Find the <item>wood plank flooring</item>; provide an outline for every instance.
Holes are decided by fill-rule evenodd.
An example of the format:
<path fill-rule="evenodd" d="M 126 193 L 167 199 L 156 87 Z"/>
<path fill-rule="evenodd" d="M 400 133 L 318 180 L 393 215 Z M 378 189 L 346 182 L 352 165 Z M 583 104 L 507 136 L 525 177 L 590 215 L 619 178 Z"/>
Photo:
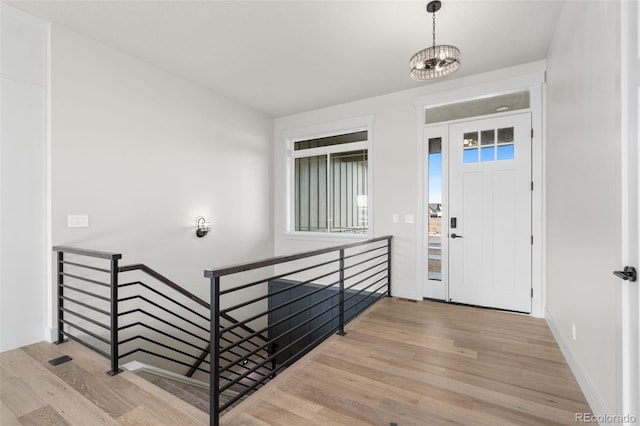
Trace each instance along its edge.
<path fill-rule="evenodd" d="M 128 371 L 112 377 L 105 374 L 109 367 L 108 360 L 73 341 L 58 346 L 43 342 L 0 354 L 0 425 L 7 425 L 165 425 L 209 425 L 209 418 L 207 414 Z M 47 361 L 68 354 L 73 360 L 57 366 L 50 365 Z"/>
<path fill-rule="evenodd" d="M 589 413 L 590 409 L 544 321 L 526 316 L 431 302 L 413 302 L 389 297 L 383 300 L 347 326 L 346 336 L 333 336 L 254 395 L 221 417 L 222 425 L 391 425 L 563 425 L 575 424 L 575 413 Z M 209 423 L 208 415 L 129 371 L 110 378 L 105 372 L 110 368 L 107 359 L 72 341 L 58 346 L 43 342 L 0 354 L 0 425 L 205 425 Z M 47 361 L 67 354 L 74 360 L 52 367 Z"/>
<path fill-rule="evenodd" d="M 345 336 L 333 336 L 258 392 L 222 417 L 221 424 L 226 425 L 410 425 L 575 425 L 575 413 L 589 413 L 590 409 L 544 320 L 521 315 L 431 302 L 413 302 L 391 297 L 379 303 L 349 325 Z"/>

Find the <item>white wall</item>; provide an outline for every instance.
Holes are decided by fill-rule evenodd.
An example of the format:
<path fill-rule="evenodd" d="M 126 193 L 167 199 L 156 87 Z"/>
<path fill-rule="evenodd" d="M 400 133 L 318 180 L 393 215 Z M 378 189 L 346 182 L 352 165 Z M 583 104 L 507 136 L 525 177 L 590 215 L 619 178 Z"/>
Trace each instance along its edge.
<path fill-rule="evenodd" d="M 616 292 L 617 280 L 611 272 L 619 267 L 619 227 L 616 219 L 619 215 L 619 201 L 616 195 L 617 181 L 617 161 L 620 142 L 617 138 L 615 110 L 618 104 L 616 89 L 616 4 L 612 2 L 566 2 L 547 59 L 547 121 L 548 125 L 546 159 L 547 171 L 547 304 L 548 320 L 575 373 L 595 414 L 616 414 Z M 571 328 L 573 322 L 576 327 L 576 341 L 572 339 Z"/>
<path fill-rule="evenodd" d="M 417 192 L 418 174 L 416 157 L 417 129 L 415 101 L 417 97 L 450 91 L 459 90 L 463 99 L 465 88 L 519 76 L 543 70 L 545 62 L 537 62 L 475 76 L 427 84 L 417 88 L 276 119 L 274 126 L 274 175 L 275 179 L 274 194 L 275 248 L 276 254 L 284 254 L 341 244 L 346 241 L 317 241 L 293 239 L 286 235 L 285 222 L 285 163 L 286 153 L 282 133 L 292 129 L 369 115 L 374 115 L 373 132 L 373 227 L 375 236 L 393 235 L 392 293 L 396 296 L 421 299 L 420 279 L 416 275 L 418 232 L 415 224 L 404 223 L 405 214 L 412 214 L 416 219 L 419 199 Z M 401 223 L 392 223 L 392 216 L 397 213 Z"/>
<path fill-rule="evenodd" d="M 46 218 L 46 116 L 47 24 L 0 2 L 1 56 L 0 187 L 0 352 L 45 339 L 46 264 L 47 260 L 45 247 L 47 241 Z"/>
<path fill-rule="evenodd" d="M 271 256 L 273 251 L 272 226 L 272 119 L 103 45 L 55 25 L 52 30 L 52 221 L 53 243 L 123 253 L 121 264 L 144 263 L 208 301 L 209 284 L 202 274 L 205 268 L 227 265 Z M 195 237 L 195 217 L 202 215 L 212 222 L 212 229 L 207 237 Z M 67 228 L 67 214 L 88 214 L 90 227 L 85 228 Z"/>

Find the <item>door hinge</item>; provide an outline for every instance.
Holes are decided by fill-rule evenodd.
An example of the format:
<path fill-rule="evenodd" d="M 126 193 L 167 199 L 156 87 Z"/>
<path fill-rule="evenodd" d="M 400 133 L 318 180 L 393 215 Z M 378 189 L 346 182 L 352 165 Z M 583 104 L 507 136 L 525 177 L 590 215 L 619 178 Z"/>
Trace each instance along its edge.
<path fill-rule="evenodd" d="M 532 287 L 531 289 L 531 298 L 535 297 L 534 296 L 534 292 Z"/>
<path fill-rule="evenodd" d="M 531 132 L 531 137 L 533 140 L 534 135 L 534 131 L 532 127 Z"/>
<path fill-rule="evenodd" d="M 531 245 L 535 244 L 534 243 L 534 238 L 535 237 L 531 236 Z"/>
<path fill-rule="evenodd" d="M 535 190 L 534 189 L 534 184 L 532 180 L 531 185 L 531 191 Z"/>

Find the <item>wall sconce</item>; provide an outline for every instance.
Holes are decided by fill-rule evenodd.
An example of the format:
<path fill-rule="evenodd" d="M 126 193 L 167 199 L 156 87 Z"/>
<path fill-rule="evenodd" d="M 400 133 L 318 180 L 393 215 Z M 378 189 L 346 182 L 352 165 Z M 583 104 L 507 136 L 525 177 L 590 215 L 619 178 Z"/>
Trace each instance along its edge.
<path fill-rule="evenodd" d="M 206 236 L 211 229 L 211 223 L 206 221 L 204 217 L 200 216 L 196 218 L 196 236 L 199 238 Z"/>

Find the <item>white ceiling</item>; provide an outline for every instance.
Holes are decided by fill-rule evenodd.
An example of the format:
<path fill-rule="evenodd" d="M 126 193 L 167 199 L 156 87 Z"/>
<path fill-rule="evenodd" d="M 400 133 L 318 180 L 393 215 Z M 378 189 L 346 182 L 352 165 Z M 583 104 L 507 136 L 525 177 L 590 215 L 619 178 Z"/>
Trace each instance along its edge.
<path fill-rule="evenodd" d="M 431 45 L 431 15 L 425 12 L 427 1 L 183 1 L 24 1 L 6 1 L 16 7 L 101 42 L 275 117 L 412 88 L 428 83 L 411 81 L 407 62 L 415 52 Z M 441 10 L 436 14 L 436 43 L 457 45 L 461 51 L 461 69 L 451 79 L 544 59 L 560 15 L 562 0 L 444 0 Z"/>

